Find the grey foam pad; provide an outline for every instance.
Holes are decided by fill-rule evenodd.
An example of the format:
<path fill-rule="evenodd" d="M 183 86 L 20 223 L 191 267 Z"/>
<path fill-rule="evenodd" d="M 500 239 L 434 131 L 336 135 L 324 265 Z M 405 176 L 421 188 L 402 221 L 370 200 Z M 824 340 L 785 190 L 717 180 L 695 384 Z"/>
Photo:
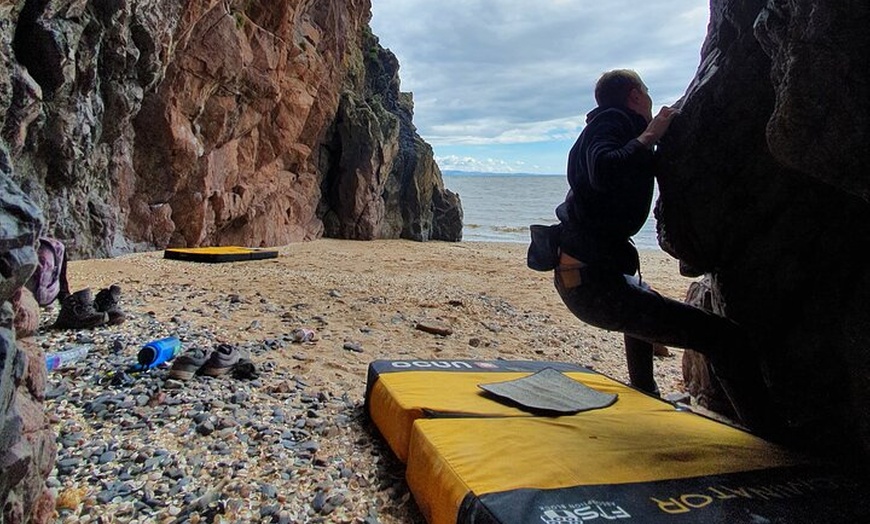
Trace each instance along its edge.
<path fill-rule="evenodd" d="M 531 375 L 513 380 L 477 385 L 482 389 L 501 400 L 506 400 L 534 412 L 543 412 L 557 414 L 568 414 L 608 407 L 617 400 L 617 395 L 600 392 L 581 383 L 552 368 L 546 368 Z"/>

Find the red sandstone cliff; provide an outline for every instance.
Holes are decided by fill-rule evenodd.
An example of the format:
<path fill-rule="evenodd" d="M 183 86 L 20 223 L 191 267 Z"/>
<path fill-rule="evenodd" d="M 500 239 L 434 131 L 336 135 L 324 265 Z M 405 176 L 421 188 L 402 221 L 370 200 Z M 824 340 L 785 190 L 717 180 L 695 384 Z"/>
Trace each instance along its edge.
<path fill-rule="evenodd" d="M 0 307 L 0 522 L 47 522 L 54 504 L 44 482 L 55 460 L 55 437 L 42 408 L 46 373 L 41 349 L 15 330 L 12 302 L 37 264 L 35 246 L 41 233 L 60 238 L 74 257 L 110 256 L 130 251 L 201 245 L 279 245 L 327 235 L 355 239 L 388 238 L 460 240 L 463 214 L 458 196 L 445 189 L 430 148 L 413 129 L 411 96 L 399 91 L 398 63 L 369 30 L 370 0 L 0 0 Z"/>
<path fill-rule="evenodd" d="M 370 0 L 289 0 L 276 3 L 264 0 L 120 2 L 29 0 L 15 4 L 0 0 L 4 23 L 0 30 L 4 52 L 0 70 L 0 102 L 5 109 L 2 134 L 9 146 L 12 177 L 45 212 L 51 234 L 65 241 L 75 256 L 106 256 L 134 250 L 218 244 L 275 245 L 315 238 L 324 234 L 323 216 L 331 223 L 328 235 L 355 238 L 461 239 L 461 208 L 457 196 L 445 190 L 429 149 L 412 129 L 409 97 L 403 107 L 382 105 L 380 101 L 400 99 L 396 61 L 369 32 Z M 413 167 L 398 160 L 411 156 Z M 373 92 L 375 85 L 390 92 Z M 399 141 L 409 131 L 411 140 Z"/>

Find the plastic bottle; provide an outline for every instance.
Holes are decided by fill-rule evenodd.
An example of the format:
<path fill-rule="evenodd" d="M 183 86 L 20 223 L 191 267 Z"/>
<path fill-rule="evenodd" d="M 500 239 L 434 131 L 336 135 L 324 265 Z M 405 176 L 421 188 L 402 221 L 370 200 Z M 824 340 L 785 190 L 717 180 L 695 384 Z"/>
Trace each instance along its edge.
<path fill-rule="evenodd" d="M 85 358 L 89 350 L 89 346 L 75 346 L 73 348 L 59 352 L 46 354 L 46 366 L 48 371 L 52 371 L 58 368 L 67 366 Z"/>
<path fill-rule="evenodd" d="M 317 335 L 313 329 L 305 328 L 298 328 L 293 330 L 291 334 L 293 343 L 294 342 L 300 343 L 313 341 Z"/>
<path fill-rule="evenodd" d="M 138 365 L 134 369 L 139 371 L 151 369 L 174 358 L 181 353 L 181 341 L 176 337 L 173 336 L 152 341 L 145 344 L 140 350 L 137 357 Z"/>

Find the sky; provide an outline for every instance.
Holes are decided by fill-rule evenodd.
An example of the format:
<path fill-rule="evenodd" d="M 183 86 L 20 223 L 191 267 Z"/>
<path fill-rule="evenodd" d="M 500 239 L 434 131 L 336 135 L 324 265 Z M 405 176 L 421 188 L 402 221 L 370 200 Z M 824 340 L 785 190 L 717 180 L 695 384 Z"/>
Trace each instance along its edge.
<path fill-rule="evenodd" d="M 372 0 L 372 29 L 383 47 L 390 49 L 400 61 L 401 91 L 413 92 L 415 104 L 414 122 L 422 138 L 432 145 L 440 170 L 516 173 L 563 174 L 568 151 L 583 127 L 586 113 L 595 107 L 593 92 L 595 82 L 602 72 L 619 68 L 635 69 L 649 87 L 655 110 L 680 98 L 695 75 L 709 17 L 708 0 Z"/>

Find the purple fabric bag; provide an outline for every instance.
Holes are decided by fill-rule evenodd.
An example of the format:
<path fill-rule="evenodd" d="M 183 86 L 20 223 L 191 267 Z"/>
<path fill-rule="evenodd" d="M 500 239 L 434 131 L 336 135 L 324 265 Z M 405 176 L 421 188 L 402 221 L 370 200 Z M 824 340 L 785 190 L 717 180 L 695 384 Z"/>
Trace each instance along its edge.
<path fill-rule="evenodd" d="M 53 302 L 58 296 L 61 289 L 61 278 L 65 280 L 64 269 L 65 247 L 59 240 L 47 237 L 40 237 L 37 250 L 38 256 L 38 265 L 25 286 L 32 292 L 39 306 L 45 306 Z"/>

